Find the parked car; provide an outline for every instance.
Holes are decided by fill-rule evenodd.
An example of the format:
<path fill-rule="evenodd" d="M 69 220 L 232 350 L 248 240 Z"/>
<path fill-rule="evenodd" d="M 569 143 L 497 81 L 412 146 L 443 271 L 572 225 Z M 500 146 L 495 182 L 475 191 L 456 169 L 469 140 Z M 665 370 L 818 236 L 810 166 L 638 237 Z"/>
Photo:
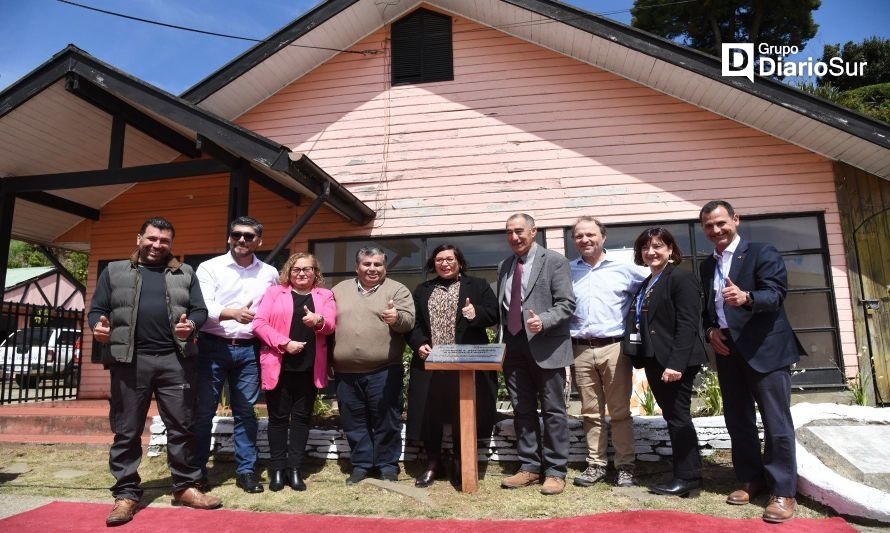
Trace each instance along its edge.
<path fill-rule="evenodd" d="M 37 327 L 15 330 L 0 345 L 0 361 L 4 380 L 11 379 L 22 388 L 34 388 L 44 381 L 61 379 L 66 387 L 75 386 L 78 378 L 81 359 L 82 332 L 74 329 L 64 328 L 50 328 Z"/>

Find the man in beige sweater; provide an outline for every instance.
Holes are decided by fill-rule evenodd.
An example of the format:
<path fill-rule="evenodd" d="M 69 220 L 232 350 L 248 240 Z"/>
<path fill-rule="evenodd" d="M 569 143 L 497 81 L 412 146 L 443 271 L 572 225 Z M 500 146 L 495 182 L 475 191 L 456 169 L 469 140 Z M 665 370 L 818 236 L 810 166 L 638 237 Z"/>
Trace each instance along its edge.
<path fill-rule="evenodd" d="M 356 279 L 342 281 L 333 288 L 338 310 L 333 363 L 337 378 L 337 393 L 341 424 L 350 446 L 353 470 L 345 483 L 357 483 L 376 473 L 382 480 L 397 481 L 402 444 L 400 426 L 403 375 L 402 356 L 405 345 L 403 334 L 413 329 L 415 312 L 412 295 L 403 284 L 386 278 L 386 253 L 378 247 L 363 247 L 356 254 Z"/>

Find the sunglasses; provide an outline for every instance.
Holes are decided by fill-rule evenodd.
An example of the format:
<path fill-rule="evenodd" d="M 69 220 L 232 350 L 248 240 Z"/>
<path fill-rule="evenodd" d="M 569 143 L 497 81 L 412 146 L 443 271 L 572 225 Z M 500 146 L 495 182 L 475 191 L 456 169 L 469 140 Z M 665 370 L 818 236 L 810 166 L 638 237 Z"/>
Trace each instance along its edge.
<path fill-rule="evenodd" d="M 247 242 L 252 242 L 255 238 L 257 234 L 246 232 L 232 231 L 229 235 L 231 239 L 238 241 L 242 238 Z"/>

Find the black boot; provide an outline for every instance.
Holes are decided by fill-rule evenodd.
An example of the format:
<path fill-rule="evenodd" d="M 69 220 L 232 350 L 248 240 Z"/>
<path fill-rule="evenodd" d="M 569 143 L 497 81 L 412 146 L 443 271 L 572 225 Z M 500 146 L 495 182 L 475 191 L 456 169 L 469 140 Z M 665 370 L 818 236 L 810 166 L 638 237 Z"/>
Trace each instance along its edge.
<path fill-rule="evenodd" d="M 286 470 L 286 475 L 287 483 L 293 490 L 298 491 L 303 491 L 307 490 L 307 487 L 301 476 L 301 472 L 299 468 L 290 468 Z"/>
<path fill-rule="evenodd" d="M 279 491 L 283 489 L 285 485 L 285 473 L 283 469 L 269 469 L 269 476 L 270 479 L 269 484 L 269 489 L 274 492 Z"/>
<path fill-rule="evenodd" d="M 702 486 L 701 479 L 686 479 L 676 478 L 664 483 L 660 483 L 652 487 L 651 491 L 657 494 L 694 498 L 699 496 Z"/>

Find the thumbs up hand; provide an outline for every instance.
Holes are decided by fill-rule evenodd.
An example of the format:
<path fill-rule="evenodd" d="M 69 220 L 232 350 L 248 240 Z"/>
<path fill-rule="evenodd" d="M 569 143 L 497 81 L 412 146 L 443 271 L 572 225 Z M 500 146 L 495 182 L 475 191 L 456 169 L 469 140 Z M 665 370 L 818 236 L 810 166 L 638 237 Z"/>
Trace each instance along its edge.
<path fill-rule="evenodd" d="M 238 323 L 245 324 L 251 323 L 255 316 L 255 311 L 250 309 L 253 304 L 252 300 L 245 305 L 239 308 L 227 308 L 223 310 L 220 315 L 220 319 L 231 319 L 237 321 Z"/>
<path fill-rule="evenodd" d="M 194 323 L 187 318 L 186 314 L 182 314 L 179 320 L 176 324 L 174 328 L 175 333 L 177 337 L 181 340 L 185 340 L 191 335 L 194 330 Z"/>
<path fill-rule="evenodd" d="M 387 309 L 383 311 L 380 315 L 381 320 L 391 326 L 395 324 L 398 317 L 398 313 L 395 307 L 393 300 L 389 300 L 387 305 Z"/>
<path fill-rule="evenodd" d="M 93 336 L 96 341 L 107 344 L 110 340 L 110 334 L 111 328 L 110 323 L 107 317 L 103 315 L 99 317 L 99 322 L 93 326 Z"/>
<path fill-rule="evenodd" d="M 476 316 L 475 308 L 470 300 L 470 298 L 466 298 L 465 306 L 462 309 L 462 314 L 465 319 L 472 321 Z"/>
<path fill-rule="evenodd" d="M 543 323 L 541 319 L 533 310 L 529 309 L 528 312 L 529 317 L 526 322 L 528 327 L 528 330 L 533 333 L 540 333 L 543 329 Z"/>
<path fill-rule="evenodd" d="M 303 324 L 307 327 L 314 329 L 318 329 L 323 322 L 324 318 L 321 314 L 310 311 L 307 306 L 304 305 L 304 311 L 305 315 L 302 319 Z"/>
<path fill-rule="evenodd" d="M 725 286 L 722 290 L 723 299 L 726 304 L 735 307 L 743 306 L 749 304 L 749 293 L 743 290 L 738 286 L 727 276 L 725 279 Z"/>

